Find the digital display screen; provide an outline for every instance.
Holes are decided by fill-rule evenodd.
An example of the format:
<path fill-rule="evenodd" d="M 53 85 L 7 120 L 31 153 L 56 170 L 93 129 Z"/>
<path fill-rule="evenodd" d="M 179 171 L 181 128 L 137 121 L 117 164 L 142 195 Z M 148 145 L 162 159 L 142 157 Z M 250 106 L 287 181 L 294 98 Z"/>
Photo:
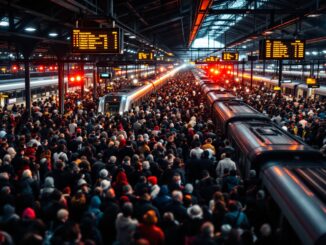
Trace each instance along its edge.
<path fill-rule="evenodd" d="M 107 29 L 73 29 L 72 32 L 71 43 L 72 41 L 72 53 L 91 53 L 116 54 L 120 53 L 121 42 L 120 37 L 120 30 L 117 28 L 111 28 Z"/>
<path fill-rule="evenodd" d="M 310 78 L 310 77 L 306 79 L 306 84 L 309 85 L 313 85 L 317 84 L 317 80 L 314 78 Z"/>
<path fill-rule="evenodd" d="M 274 86 L 273 90 L 274 88 L 274 91 L 281 91 L 281 88 L 278 86 Z"/>
<path fill-rule="evenodd" d="M 293 60 L 300 60 L 305 58 L 305 41 L 303 40 L 287 39 L 271 39 L 267 40 L 262 40 L 260 43 L 260 48 L 259 46 L 260 54 L 260 59 L 264 59 Z"/>
<path fill-rule="evenodd" d="M 111 74 L 109 73 L 100 73 L 100 78 L 111 78 Z"/>
<path fill-rule="evenodd" d="M 222 60 L 227 61 L 238 61 L 239 57 L 239 53 L 237 52 L 222 52 Z"/>
<path fill-rule="evenodd" d="M 203 61 L 208 62 L 217 62 L 221 59 L 219 57 L 215 56 L 211 56 L 204 59 L 206 60 Z"/>
<path fill-rule="evenodd" d="M 306 85 L 307 83 L 308 88 L 318 88 L 320 87 L 319 83 L 317 79 L 312 77 L 308 77 L 306 80 Z"/>
<path fill-rule="evenodd" d="M 143 52 L 138 52 L 137 56 L 138 60 L 154 60 L 154 54 L 151 52 L 145 52 L 141 51 Z"/>

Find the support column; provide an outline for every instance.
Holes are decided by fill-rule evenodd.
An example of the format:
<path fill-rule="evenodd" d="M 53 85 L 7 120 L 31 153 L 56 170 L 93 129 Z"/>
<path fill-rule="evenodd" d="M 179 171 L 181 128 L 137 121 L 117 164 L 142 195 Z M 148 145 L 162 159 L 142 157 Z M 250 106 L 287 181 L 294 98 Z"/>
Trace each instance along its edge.
<path fill-rule="evenodd" d="M 30 117 L 31 119 L 31 96 L 30 79 L 30 71 L 29 58 L 27 57 L 26 56 L 24 61 L 25 75 L 25 93 L 26 111 L 29 119 Z"/>
<path fill-rule="evenodd" d="M 245 65 L 245 61 L 243 58 L 242 63 L 242 86 L 244 86 L 244 79 Z"/>
<path fill-rule="evenodd" d="M 95 68 L 93 71 L 93 100 L 94 102 L 97 98 L 97 76 Z"/>
<path fill-rule="evenodd" d="M 24 58 L 25 76 L 25 94 L 26 112 L 28 117 L 30 118 L 31 116 L 31 97 L 30 76 L 30 57 L 38 44 L 38 40 L 33 39 L 29 38 L 21 38 L 17 37 L 14 42 L 17 49 L 18 50 L 22 53 Z"/>
<path fill-rule="evenodd" d="M 279 65 L 278 80 L 278 86 L 281 88 L 282 77 L 282 73 L 283 61 L 281 60 L 279 60 Z M 279 92 L 280 96 L 281 94 L 281 90 Z"/>
<path fill-rule="evenodd" d="M 64 99 L 65 95 L 64 82 L 64 62 L 61 60 L 59 60 L 58 63 L 58 79 L 59 101 L 59 111 L 62 116 L 64 113 Z"/>
<path fill-rule="evenodd" d="M 84 98 L 84 94 L 85 80 L 84 67 L 84 63 L 82 63 L 81 66 L 81 73 L 83 77 L 82 76 L 81 87 L 81 100 L 85 99 Z"/>
<path fill-rule="evenodd" d="M 251 60 L 250 65 L 251 63 L 250 72 L 250 89 L 254 88 L 253 87 L 253 60 Z"/>

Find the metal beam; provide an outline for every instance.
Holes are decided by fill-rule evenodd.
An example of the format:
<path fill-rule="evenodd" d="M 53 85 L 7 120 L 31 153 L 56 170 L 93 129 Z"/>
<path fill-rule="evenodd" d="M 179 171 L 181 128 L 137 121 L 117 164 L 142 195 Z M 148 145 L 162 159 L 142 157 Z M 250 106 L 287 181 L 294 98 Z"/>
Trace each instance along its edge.
<path fill-rule="evenodd" d="M 128 0 L 127 2 L 125 2 L 126 5 L 133 14 L 146 26 L 149 26 L 149 24 L 140 14 L 135 8 Z"/>
<path fill-rule="evenodd" d="M 49 15 L 41 13 L 36 11 L 19 5 L 11 2 L 10 7 L 21 11 L 24 13 L 34 16 L 40 17 L 44 20 L 46 21 L 55 22 L 60 25 L 66 26 L 67 27 L 71 28 L 74 26 L 70 23 L 64 23 L 59 19 L 51 17 Z M 8 6 L 8 1 L 6 0 L 0 0 L 0 4 L 6 5 L 5 6 L 6 9 Z"/>
<path fill-rule="evenodd" d="M 138 32 L 142 33 L 159 27 L 164 26 L 173 22 L 179 21 L 182 20 L 183 16 L 179 16 L 174 18 L 173 18 L 169 20 L 165 21 L 162 22 L 154 25 L 152 25 L 143 29 Z"/>
<path fill-rule="evenodd" d="M 304 14 L 308 12 L 310 10 L 304 9 L 290 9 L 286 8 L 288 9 L 211 9 L 208 11 L 208 15 L 212 15 L 231 14 L 236 14 L 234 15 L 241 14 L 269 14 L 273 13 L 278 14 L 289 14 L 293 13 L 298 14 Z M 319 13 L 325 13 L 324 11 L 320 11 L 316 10 L 316 14 Z M 203 13 L 204 13 L 204 11 L 200 12 Z"/>

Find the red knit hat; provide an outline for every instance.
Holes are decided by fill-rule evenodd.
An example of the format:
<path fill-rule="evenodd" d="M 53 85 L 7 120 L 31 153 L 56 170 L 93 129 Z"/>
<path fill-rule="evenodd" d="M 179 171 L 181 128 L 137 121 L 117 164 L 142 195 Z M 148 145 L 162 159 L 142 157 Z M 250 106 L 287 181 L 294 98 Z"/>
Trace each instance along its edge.
<path fill-rule="evenodd" d="M 22 218 L 27 219 L 35 219 L 36 217 L 35 211 L 31 208 L 27 208 L 23 211 L 22 216 Z"/>
<path fill-rule="evenodd" d="M 155 176 L 149 176 L 148 179 L 148 183 L 149 181 L 152 185 L 156 185 L 157 183 L 157 177 Z"/>
<path fill-rule="evenodd" d="M 129 197 L 127 196 L 121 196 L 120 199 L 121 203 L 124 203 L 129 202 Z"/>

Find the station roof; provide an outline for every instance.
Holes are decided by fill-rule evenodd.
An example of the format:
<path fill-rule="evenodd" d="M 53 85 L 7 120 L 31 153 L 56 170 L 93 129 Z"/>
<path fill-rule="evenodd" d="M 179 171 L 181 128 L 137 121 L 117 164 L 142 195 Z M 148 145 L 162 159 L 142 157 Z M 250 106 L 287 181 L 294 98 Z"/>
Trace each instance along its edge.
<path fill-rule="evenodd" d="M 11 52 L 12 58 L 19 58 L 21 46 L 27 45 L 36 46 L 33 54 L 39 57 L 53 55 L 57 49 L 69 51 L 71 30 L 75 27 L 110 27 L 114 24 L 124 30 L 125 50 L 124 56 L 133 55 L 140 50 L 154 50 L 161 54 L 173 53 L 180 58 L 189 58 L 192 51 L 202 55 L 211 53 L 221 47 L 255 52 L 258 48 L 258 41 L 265 38 L 299 38 L 307 40 L 307 44 L 311 47 L 323 50 L 326 45 L 326 1 L 320 0 L 313 1 L 299 0 L 295 1 L 287 0 L 200 0 L 196 1 L 188 0 L 47 0 L 40 1 L 30 0 L 0 0 L 0 59 L 5 52 Z M 197 40 L 205 38 L 210 41 L 200 48 L 195 49 L 193 45 Z M 221 44 L 217 47 L 213 42 Z"/>

